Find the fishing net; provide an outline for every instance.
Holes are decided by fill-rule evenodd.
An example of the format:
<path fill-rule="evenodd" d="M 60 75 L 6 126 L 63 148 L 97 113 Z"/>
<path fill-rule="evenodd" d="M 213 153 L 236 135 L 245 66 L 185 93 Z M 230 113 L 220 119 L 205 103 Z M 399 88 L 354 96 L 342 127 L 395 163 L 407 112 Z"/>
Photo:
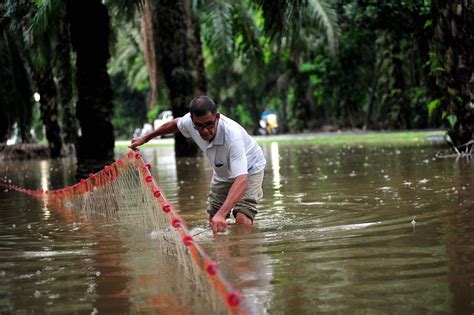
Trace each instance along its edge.
<path fill-rule="evenodd" d="M 113 220 L 128 225 L 138 226 L 149 234 L 155 241 L 159 252 L 157 256 L 160 261 L 155 263 L 160 266 L 159 274 L 180 275 L 175 279 L 163 285 L 160 294 L 168 296 L 172 295 L 176 304 L 186 305 L 194 313 L 217 313 L 244 314 L 248 313 L 247 309 L 240 293 L 232 288 L 223 275 L 218 265 L 208 256 L 203 248 L 193 239 L 185 222 L 179 215 L 174 206 L 170 204 L 150 172 L 151 164 L 145 163 L 140 153 L 131 151 L 126 155 L 109 166 L 74 185 L 63 189 L 46 191 L 40 190 L 34 191 L 11 185 L 9 187 L 37 197 L 46 203 L 63 211 L 75 213 L 86 220 L 93 222 L 99 220 Z"/>

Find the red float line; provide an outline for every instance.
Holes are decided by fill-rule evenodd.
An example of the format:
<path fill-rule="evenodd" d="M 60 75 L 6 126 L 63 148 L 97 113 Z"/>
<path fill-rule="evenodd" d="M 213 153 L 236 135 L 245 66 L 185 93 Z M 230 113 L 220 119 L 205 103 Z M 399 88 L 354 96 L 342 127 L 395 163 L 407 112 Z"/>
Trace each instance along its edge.
<path fill-rule="evenodd" d="M 156 182 L 151 173 L 151 164 L 145 163 L 140 153 L 131 151 L 122 158 L 109 165 L 105 166 L 104 169 L 96 173 L 90 173 L 87 179 L 82 179 L 71 187 L 67 186 L 66 188 L 46 191 L 42 189 L 32 190 L 10 184 L 0 183 L 0 187 L 11 189 L 42 199 L 47 198 L 57 198 L 70 200 L 86 193 L 93 192 L 94 188 L 102 187 L 113 181 L 119 176 L 121 171 L 129 168 L 128 163 L 124 163 L 125 160 L 133 161 L 144 178 L 150 191 L 161 208 L 166 213 L 170 223 L 179 233 L 185 246 L 189 249 L 194 262 L 202 271 L 206 273 L 210 282 L 222 298 L 230 314 L 247 314 L 248 312 L 244 299 L 241 293 L 234 289 L 231 285 L 225 278 L 218 264 L 209 257 L 201 245 L 195 242 L 191 235 L 186 223 L 179 215 L 175 207 L 170 204 L 160 188 L 157 186 Z"/>

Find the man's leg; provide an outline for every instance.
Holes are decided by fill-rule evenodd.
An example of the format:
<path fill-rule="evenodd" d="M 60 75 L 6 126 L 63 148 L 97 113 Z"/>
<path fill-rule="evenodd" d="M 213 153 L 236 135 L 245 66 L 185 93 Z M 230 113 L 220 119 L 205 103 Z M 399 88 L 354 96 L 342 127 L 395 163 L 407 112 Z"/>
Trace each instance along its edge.
<path fill-rule="evenodd" d="M 236 220 L 236 223 L 239 224 L 251 225 L 257 213 L 257 206 L 258 202 L 263 196 L 262 184 L 264 175 L 263 171 L 255 174 L 250 175 L 248 181 L 248 186 L 246 191 L 240 202 L 235 205 L 232 212 Z"/>
<path fill-rule="evenodd" d="M 217 180 L 213 177 L 211 181 L 209 194 L 208 195 L 208 206 L 207 211 L 209 214 L 209 222 L 220 208 L 225 201 L 227 197 L 229 191 L 232 184 L 232 182 L 228 183 L 229 182 L 222 182 Z"/>
<path fill-rule="evenodd" d="M 240 212 L 236 212 L 236 214 L 235 219 L 236 219 L 235 223 L 238 224 L 247 225 L 251 225 L 253 224 L 253 220 L 246 215 Z"/>

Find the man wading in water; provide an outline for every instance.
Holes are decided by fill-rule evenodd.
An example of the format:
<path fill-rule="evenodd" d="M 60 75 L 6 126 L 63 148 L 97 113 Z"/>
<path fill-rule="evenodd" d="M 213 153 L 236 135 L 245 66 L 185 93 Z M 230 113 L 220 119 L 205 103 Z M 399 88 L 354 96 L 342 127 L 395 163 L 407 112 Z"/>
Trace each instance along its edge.
<path fill-rule="evenodd" d="M 189 107 L 189 113 L 164 124 L 148 135 L 132 139 L 132 143 L 129 147 L 133 149 L 149 141 L 153 138 L 166 134 L 181 132 L 186 138 L 192 138 L 212 163 L 214 169 L 208 197 L 208 204 L 209 222 L 214 232 L 224 232 L 227 228 L 226 218 L 232 213 L 237 224 L 251 225 L 257 213 L 257 203 L 263 197 L 262 184 L 266 162 L 262 150 L 255 140 L 248 135 L 244 128 L 231 119 L 217 112 L 217 107 L 213 100 L 206 96 L 199 96 L 191 101 Z"/>

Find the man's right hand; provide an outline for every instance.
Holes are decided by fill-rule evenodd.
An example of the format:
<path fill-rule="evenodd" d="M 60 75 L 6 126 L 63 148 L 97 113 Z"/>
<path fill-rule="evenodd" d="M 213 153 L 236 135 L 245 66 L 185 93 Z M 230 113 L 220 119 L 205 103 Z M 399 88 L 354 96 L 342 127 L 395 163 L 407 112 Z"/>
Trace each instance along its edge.
<path fill-rule="evenodd" d="M 146 137 L 147 136 L 145 136 L 141 137 L 133 138 L 129 147 L 130 148 L 133 150 L 137 147 L 149 141 L 148 140 Z"/>
<path fill-rule="evenodd" d="M 225 232 L 227 228 L 226 218 L 225 217 L 218 214 L 217 214 L 212 217 L 210 221 L 210 226 L 212 227 L 214 234 L 218 233 L 219 232 Z"/>

